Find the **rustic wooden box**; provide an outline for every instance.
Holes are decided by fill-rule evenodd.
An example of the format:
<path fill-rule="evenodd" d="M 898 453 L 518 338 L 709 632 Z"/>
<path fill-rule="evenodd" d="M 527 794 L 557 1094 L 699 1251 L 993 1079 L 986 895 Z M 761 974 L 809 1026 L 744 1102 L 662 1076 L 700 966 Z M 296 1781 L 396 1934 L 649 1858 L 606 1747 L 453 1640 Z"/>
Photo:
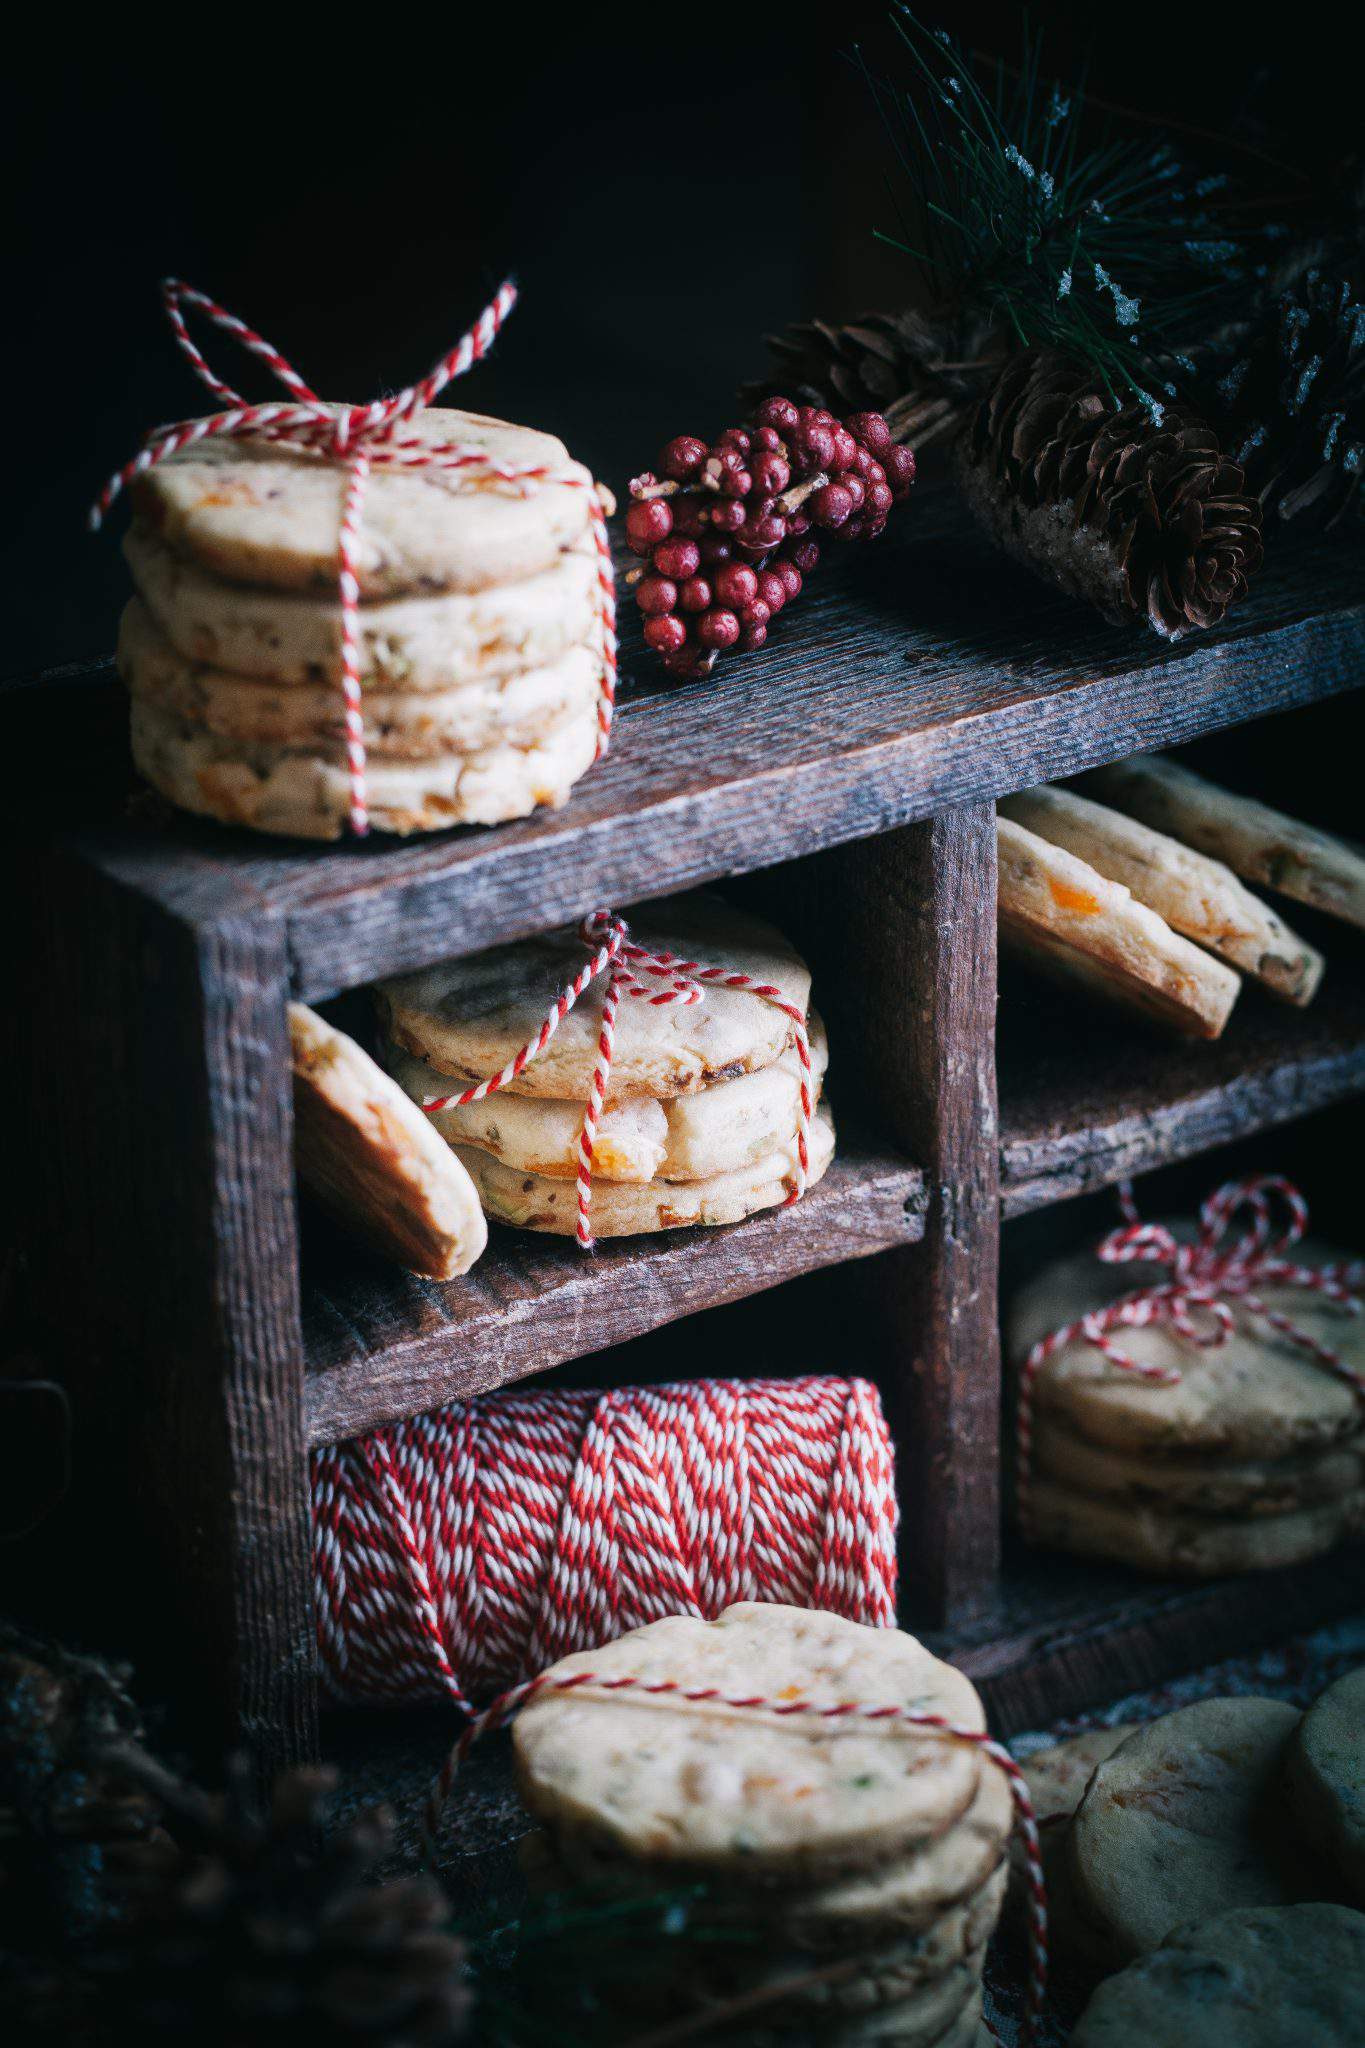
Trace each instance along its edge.
<path fill-rule="evenodd" d="M 879 1378 L 901 1453 L 907 1615 L 963 1659 L 1009 1727 L 1329 1611 L 1365 1587 L 1359 1556 L 1232 1587 L 1161 1588 L 1047 1559 L 999 1570 L 999 1221 L 1332 1101 L 1365 1084 L 1365 983 L 1337 973 L 1308 1015 L 1239 1013 L 1217 1047 L 1115 1053 L 1105 1033 L 1064 1069 L 1045 1046 L 1012 1048 L 997 1090 L 994 799 L 1003 792 L 1344 690 L 1365 676 L 1365 605 L 1349 551 L 1281 549 L 1230 628 L 1174 647 L 1112 630 L 1002 565 L 946 499 L 926 495 L 901 537 L 805 598 L 761 656 L 729 664 L 711 687 L 660 689 L 627 638 L 627 690 L 614 750 L 562 811 L 503 828 L 325 851 L 167 819 L 128 791 L 121 704 L 106 672 L 52 678 L 12 699 L 14 812 L 5 892 L 24 1000 L 12 1009 L 16 1216 L 47 1330 L 48 1361 L 71 1384 L 78 1429 L 64 1584 L 104 1611 L 140 1612 L 174 1654 L 206 1727 L 236 1726 L 280 1756 L 314 1748 L 317 1704 L 310 1603 L 308 1449 L 525 1375 L 821 1266 L 858 1259 L 857 1355 L 807 1362 Z M 300 1280 L 285 1006 L 667 890 L 738 876 L 809 952 L 830 1028 L 842 1150 L 826 1181 L 795 1210 L 726 1230 L 603 1247 L 596 1255 L 501 1232 L 471 1276 L 443 1287 L 340 1262 Z"/>

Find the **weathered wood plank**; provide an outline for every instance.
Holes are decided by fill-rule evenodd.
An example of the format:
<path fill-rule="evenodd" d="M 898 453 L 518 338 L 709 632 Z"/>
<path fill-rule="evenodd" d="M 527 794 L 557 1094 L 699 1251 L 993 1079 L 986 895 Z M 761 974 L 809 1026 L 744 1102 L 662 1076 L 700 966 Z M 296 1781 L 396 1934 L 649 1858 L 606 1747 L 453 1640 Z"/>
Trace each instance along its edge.
<path fill-rule="evenodd" d="M 1042 1553 L 1011 1552 L 1002 1575 L 999 1599 L 967 1626 L 929 1635 L 930 1645 L 969 1674 L 984 1696 L 993 1733 L 1004 1736 L 1033 1729 L 1234 1656 L 1248 1654 L 1337 1618 L 1365 1610 L 1365 1546 L 1357 1544 L 1301 1566 L 1210 1581 L 1147 1580 L 1133 1572 Z"/>
<path fill-rule="evenodd" d="M 397 1274 L 336 1238 L 318 1246 L 320 1271 L 305 1293 L 305 1428 L 309 1444 L 333 1442 L 447 1401 L 466 1398 L 638 1335 L 686 1315 L 759 1292 L 797 1275 L 915 1242 L 924 1232 L 922 1175 L 904 1159 L 841 1135 L 840 1150 L 823 1180 L 791 1209 L 759 1216 L 736 1226 L 601 1243 L 589 1258 L 570 1242 L 495 1228 L 489 1250 L 470 1274 L 455 1282 L 437 1283 Z"/>
<path fill-rule="evenodd" d="M 1365 970 L 1348 939 L 1332 953 L 1321 993 L 1305 1012 L 1281 1005 L 1253 987 L 1246 988 L 1222 1038 L 1213 1044 L 1185 1043 L 1079 1003 L 1066 1004 L 1020 977 L 1011 982 L 1000 1016 L 1001 1208 L 1008 1219 L 1291 1120 L 1365 1090 Z"/>
<path fill-rule="evenodd" d="M 631 628 L 626 636 L 627 697 L 612 758 L 590 772 L 563 811 L 490 830 L 462 830 L 411 843 L 344 846 L 331 853 L 182 821 L 154 832 L 122 821 L 81 834 L 92 858 L 194 922 L 211 922 L 255 906 L 281 916 L 287 930 L 294 993 L 312 1001 L 376 975 L 528 933 L 607 901 L 617 903 L 777 862 L 1143 749 L 1337 693 L 1358 682 L 1365 643 L 1365 605 L 1351 552 L 1279 543 L 1249 600 L 1222 629 L 1166 647 L 1150 635 L 1116 629 L 1000 560 L 946 493 L 928 493 L 887 541 L 813 584 L 761 654 L 723 664 L 707 686 L 665 689 Z M 61 722 L 64 757 L 91 722 L 51 703 L 41 709 Z M 98 766 L 109 783 L 107 739 Z"/>

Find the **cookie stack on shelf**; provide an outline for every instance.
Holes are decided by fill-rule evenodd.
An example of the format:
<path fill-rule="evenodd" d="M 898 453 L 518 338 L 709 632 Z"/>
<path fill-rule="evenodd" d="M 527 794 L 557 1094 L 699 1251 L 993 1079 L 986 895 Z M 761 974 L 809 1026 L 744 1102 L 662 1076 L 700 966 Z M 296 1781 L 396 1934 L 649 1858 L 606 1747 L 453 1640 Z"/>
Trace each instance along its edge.
<path fill-rule="evenodd" d="M 380 831 L 410 833 L 508 819 L 563 801 L 595 756 L 603 670 L 590 480 L 554 437 L 452 409 L 428 409 L 409 428 L 429 444 L 474 449 L 508 468 L 546 467 L 576 480 L 524 486 L 451 468 L 374 469 L 368 482 L 358 543 L 360 656 L 369 820 Z M 333 839 L 344 830 L 350 805 L 342 687 L 342 614 L 336 581 L 346 467 L 273 443 L 209 438 L 155 465 L 134 483 L 135 521 L 124 546 L 137 591 L 122 620 L 117 661 L 132 698 L 132 747 L 137 768 L 173 804 L 224 821 L 291 835 Z"/>
<path fill-rule="evenodd" d="M 815 2042 L 846 2048 L 884 2042 L 906 2048 L 979 2048 L 983 1956 L 1004 1895 L 1013 1800 L 1002 1772 L 972 1747 L 900 1725 L 839 1725 L 596 1689 L 538 1697 L 513 1726 L 516 1770 L 523 1798 L 544 1829 L 531 1843 L 527 1869 L 539 1886 L 559 1892 L 584 1887 L 632 1900 L 680 1889 L 690 1900 L 685 1932 L 597 1988 L 606 2015 L 638 2033 L 685 2016 L 705 2021 L 704 2036 L 753 2044 Z M 680 1617 L 648 1625 L 598 1651 L 566 1657 L 553 1673 L 675 1680 L 748 1696 L 903 1703 L 975 1729 L 985 1724 L 973 1685 L 909 1636 L 795 1608 L 739 1603 L 711 1623 Z"/>
<path fill-rule="evenodd" d="M 594 1234 L 605 1238 L 732 1222 L 785 1201 L 796 1171 L 801 1071 L 791 1016 L 752 990 L 709 985 L 701 1002 L 661 1004 L 624 998 L 618 1008 L 609 1089 L 593 1147 L 591 1214 Z M 499 1071 L 539 1029 L 556 995 L 585 964 L 585 945 L 571 927 L 392 980 L 377 990 L 383 1057 L 398 1084 L 419 1104 L 444 1098 Z M 472 1176 L 488 1216 L 532 1230 L 572 1235 L 576 1227 L 579 1136 L 598 1058 L 605 982 L 597 980 L 508 1088 L 475 1103 L 432 1112 L 432 1121 Z M 646 904 L 630 916 L 632 938 L 651 951 L 716 965 L 777 988 L 807 1018 L 815 1090 L 828 1060 L 823 1027 L 809 1008 L 810 973 L 798 953 L 769 925 L 706 896 L 690 895 Z M 809 1184 L 821 1178 L 834 1152 L 833 1122 L 822 1104 L 811 1122 Z"/>
<path fill-rule="evenodd" d="M 1228 1342 L 1207 1348 L 1185 1342 L 1167 1322 L 1120 1329 L 1115 1339 L 1137 1363 L 1179 1375 L 1166 1383 L 1123 1369 L 1081 1336 L 1062 1345 L 1042 1362 L 1033 1384 L 1032 1469 L 1021 1511 L 1031 1539 L 1047 1547 L 1110 1559 L 1164 1574 L 1212 1575 L 1298 1564 L 1365 1530 L 1365 1405 L 1355 1387 L 1239 1301 L 1230 1304 L 1236 1323 Z M 1167 1270 L 1137 1262 L 1104 1266 L 1089 1252 L 1043 1269 L 1014 1299 L 1008 1325 L 1009 1352 L 1016 1372 L 1039 1340 L 1124 1293 L 1163 1281 Z M 1267 1283 L 1256 1296 L 1356 1372 L 1365 1369 L 1365 1322 L 1318 1293 Z M 1348 1256 L 1305 1240 L 1292 1255 L 1306 1266 L 1323 1266 Z"/>

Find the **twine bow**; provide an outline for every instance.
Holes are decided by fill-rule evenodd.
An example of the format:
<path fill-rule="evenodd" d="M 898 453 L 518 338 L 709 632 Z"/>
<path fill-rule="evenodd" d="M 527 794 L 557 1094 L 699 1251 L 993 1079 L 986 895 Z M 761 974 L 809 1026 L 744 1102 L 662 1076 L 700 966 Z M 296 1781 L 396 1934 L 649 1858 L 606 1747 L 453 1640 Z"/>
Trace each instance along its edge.
<path fill-rule="evenodd" d="M 110 478 L 88 516 L 96 531 L 119 494 L 157 464 L 200 441 L 221 438 L 271 442 L 345 467 L 347 475 L 338 539 L 338 591 L 341 614 L 341 658 L 351 831 L 361 837 L 369 830 L 361 679 L 359 553 L 366 491 L 371 470 L 433 468 L 467 473 L 471 483 L 495 482 L 525 491 L 553 483 L 588 490 L 598 574 L 597 602 L 603 672 L 599 701 L 597 759 L 608 750 L 615 701 L 616 657 L 614 574 L 602 497 L 594 483 L 575 471 L 500 463 L 479 447 L 434 444 L 404 429 L 453 382 L 487 354 L 517 299 L 515 287 L 506 281 L 472 327 L 423 379 L 389 398 L 351 406 L 326 405 L 273 345 L 206 295 L 173 278 L 162 285 L 164 307 L 175 338 L 202 383 L 229 408 L 219 414 L 153 429 L 138 454 Z M 213 371 L 188 331 L 184 309 L 194 309 L 264 363 L 293 399 L 252 405 Z"/>
<path fill-rule="evenodd" d="M 706 984 L 750 992 L 768 1001 L 792 1020 L 800 1070 L 796 1171 L 782 1207 L 792 1206 L 805 1191 L 809 1169 L 809 1138 L 814 1102 L 808 1032 L 804 1012 L 777 986 L 728 969 L 685 960 L 667 950 L 655 952 L 631 940 L 625 918 L 600 909 L 582 920 L 577 937 L 592 950 L 590 959 L 553 1002 L 538 1031 L 499 1072 L 462 1092 L 424 1100 L 422 1106 L 429 1114 L 469 1105 L 506 1088 L 542 1053 L 563 1020 L 594 981 L 607 975 L 597 1055 L 578 1140 L 576 1237 L 581 1249 L 592 1249 L 590 1210 L 594 1147 L 612 1069 L 617 1012 L 623 995 L 659 1006 L 702 1002 Z"/>
<path fill-rule="evenodd" d="M 1018 1488 L 1021 1508 L 1025 1506 L 1031 1470 L 1034 1384 L 1040 1368 L 1063 1347 L 1079 1338 L 1103 1353 L 1113 1364 L 1155 1384 L 1178 1384 L 1181 1370 L 1137 1360 L 1114 1341 L 1113 1331 L 1166 1325 L 1182 1341 L 1201 1350 L 1222 1347 L 1236 1330 L 1235 1302 L 1365 1396 L 1365 1374 L 1347 1364 L 1335 1350 L 1265 1302 L 1262 1290 L 1273 1287 L 1311 1292 L 1336 1303 L 1348 1316 L 1361 1313 L 1365 1262 L 1351 1261 L 1310 1267 L 1287 1256 L 1306 1234 L 1309 1210 L 1300 1192 L 1281 1175 L 1225 1182 L 1201 1206 L 1197 1236 L 1183 1243 L 1164 1225 L 1140 1221 L 1129 1183 L 1119 1189 L 1126 1221 L 1099 1244 L 1096 1257 L 1110 1266 L 1138 1262 L 1166 1267 L 1171 1278 L 1124 1295 L 1046 1334 L 1030 1350 L 1020 1377 L 1017 1417 Z M 1233 1220 L 1245 1212 L 1248 1221 L 1240 1234 L 1230 1235 Z"/>

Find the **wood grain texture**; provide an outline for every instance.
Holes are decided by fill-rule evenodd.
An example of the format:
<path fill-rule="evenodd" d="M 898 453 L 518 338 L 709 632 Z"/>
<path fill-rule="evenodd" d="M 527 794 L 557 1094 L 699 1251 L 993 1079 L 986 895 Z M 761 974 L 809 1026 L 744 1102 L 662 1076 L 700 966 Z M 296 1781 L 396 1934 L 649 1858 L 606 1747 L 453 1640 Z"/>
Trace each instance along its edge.
<path fill-rule="evenodd" d="M 992 1731 L 1005 1738 L 1162 1683 L 1233 1655 L 1248 1654 L 1365 1607 L 1365 1547 L 1357 1544 L 1301 1566 L 1206 1582 L 1148 1580 L 1130 1571 L 1020 1550 L 1007 1557 L 997 1600 L 967 1626 L 929 1635 L 929 1643 L 970 1675 L 984 1697 Z"/>
<path fill-rule="evenodd" d="M 1000 559 L 947 492 L 914 501 L 887 540 L 814 582 L 760 654 L 724 663 L 706 686 L 667 688 L 625 608 L 625 700 L 612 756 L 586 777 L 563 810 L 492 830 L 461 830 L 405 844 L 375 842 L 327 851 L 178 819 L 149 828 L 121 818 L 81 831 L 95 862 L 196 924 L 257 910 L 284 923 L 293 993 L 310 1002 L 367 979 L 530 933 L 591 909 L 778 862 L 1141 750 L 1337 693 L 1357 683 L 1365 640 L 1365 601 L 1351 551 L 1279 543 L 1250 597 L 1221 629 L 1168 646 L 1145 633 L 1114 628 Z M 71 691 L 24 693 L 35 750 L 70 749 L 98 726 L 89 708 L 72 718 Z M 109 789 L 109 738 L 102 738 L 94 784 Z M 116 695 L 105 719 L 122 718 Z"/>
<path fill-rule="evenodd" d="M 1008 982 L 999 1021 L 1000 1199 L 1006 1219 L 1084 1193 L 1288 1121 L 1365 1090 L 1365 963 L 1349 937 L 1333 951 L 1321 992 L 1306 1012 L 1280 1004 L 1248 985 L 1222 1038 L 1211 1044 L 1183 1043 L 1077 1000 L 1068 1005 L 1020 974 Z"/>
<path fill-rule="evenodd" d="M 993 805 L 979 805 L 850 846 L 754 882 L 758 899 L 776 913 L 785 897 L 815 975 L 816 998 L 829 1023 L 832 1072 L 845 1096 L 856 1087 L 859 1113 L 924 1166 L 928 1200 L 924 1243 L 869 1266 L 860 1289 L 867 1307 L 857 1331 L 863 1367 L 880 1386 L 897 1446 L 904 1594 L 912 1623 L 958 1617 L 991 1594 L 999 1544 L 998 1451 L 999 1349 L 997 1301 L 998 1211 L 994 1051 L 996 847 Z"/>
<path fill-rule="evenodd" d="M 50 1537 L 54 1568 L 47 1620 L 61 1628 L 77 1603 L 161 1680 L 217 1761 L 225 1740 L 252 1742 L 276 1759 L 309 1755 L 316 1744 L 308 1567 L 309 1544 L 281 926 L 268 918 L 197 933 L 59 850 L 23 847 L 11 869 L 28 909 L 21 960 L 33 1008 L 17 1094 L 32 1107 L 20 1160 L 28 1199 L 22 1234 L 50 1347 L 45 1353 L 72 1396 L 76 1461 L 71 1491 Z"/>
<path fill-rule="evenodd" d="M 796 1275 L 914 1242 L 924 1232 L 922 1176 L 902 1158 L 841 1136 L 839 1151 L 824 1178 L 795 1206 L 719 1230 L 694 1230 L 602 1243 L 587 1257 L 570 1242 L 494 1227 L 484 1259 L 464 1279 L 440 1285 L 372 1263 L 342 1241 L 321 1242 L 303 1307 L 306 1357 L 305 1428 L 309 1444 L 334 1442 L 450 1400 L 465 1399 L 637 1335 L 689 1314 L 764 1290 Z"/>

